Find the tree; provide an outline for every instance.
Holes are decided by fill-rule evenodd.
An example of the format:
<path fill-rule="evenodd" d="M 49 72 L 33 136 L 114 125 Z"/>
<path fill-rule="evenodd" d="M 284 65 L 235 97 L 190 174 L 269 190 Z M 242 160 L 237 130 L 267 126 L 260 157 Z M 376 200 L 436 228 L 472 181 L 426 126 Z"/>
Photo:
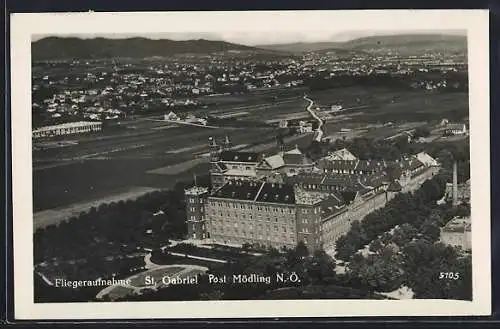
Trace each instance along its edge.
<path fill-rule="evenodd" d="M 391 253 L 389 257 L 375 254 L 370 255 L 366 258 L 362 257 L 354 257 L 348 267 L 348 276 L 356 282 L 358 282 L 372 290 L 383 292 L 393 291 L 402 285 L 403 273 L 397 262 L 391 257 L 395 255 Z"/>
<path fill-rule="evenodd" d="M 412 239 L 416 237 L 418 233 L 418 230 L 413 226 L 410 224 L 406 223 L 401 225 L 401 226 L 394 230 L 393 237 L 392 241 L 397 245 L 401 247 L 407 244 L 412 241 Z"/>
<path fill-rule="evenodd" d="M 416 127 L 413 137 L 417 139 L 421 137 L 426 137 L 430 136 L 430 130 L 426 127 L 422 126 L 417 128 Z"/>
<path fill-rule="evenodd" d="M 456 298 L 460 289 L 467 289 L 466 277 L 462 283 L 452 278 L 445 277 L 440 273 L 458 273 L 459 277 L 467 276 L 466 269 L 467 263 L 460 260 L 457 250 L 450 246 L 439 243 L 434 243 L 424 240 L 418 240 L 411 243 L 403 249 L 403 267 L 406 274 L 406 283 L 414 292 L 416 298 Z"/>
<path fill-rule="evenodd" d="M 313 255 L 309 261 L 307 266 L 307 270 L 311 278 L 312 284 L 327 284 L 333 282 L 335 279 L 335 268 L 336 264 L 334 259 L 333 259 L 327 254 L 322 250 L 316 250 Z"/>
<path fill-rule="evenodd" d="M 295 249 L 295 251 L 298 257 L 303 258 L 307 257 L 309 255 L 309 251 L 307 248 L 307 247 L 303 241 L 301 239 L 297 245 Z"/>
<path fill-rule="evenodd" d="M 437 226 L 437 222 L 430 219 L 428 219 L 422 224 L 420 228 L 420 232 L 424 238 L 431 242 L 435 242 L 439 240 L 440 234 L 440 229 L 438 225 Z"/>
<path fill-rule="evenodd" d="M 372 241 L 369 246 L 369 250 L 376 253 L 380 252 L 384 246 L 384 245 L 381 240 L 382 239 L 376 239 Z"/>

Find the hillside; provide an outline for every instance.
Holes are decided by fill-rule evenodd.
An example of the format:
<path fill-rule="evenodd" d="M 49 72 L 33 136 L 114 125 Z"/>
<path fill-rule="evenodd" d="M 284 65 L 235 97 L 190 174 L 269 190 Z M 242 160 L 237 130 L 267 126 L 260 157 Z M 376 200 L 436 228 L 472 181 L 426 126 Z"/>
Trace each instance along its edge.
<path fill-rule="evenodd" d="M 427 35 L 421 34 L 423 35 L 398 35 L 376 36 L 360 38 L 348 41 L 343 44 L 343 48 L 358 50 L 368 51 L 370 52 L 382 49 L 393 49 L 403 53 L 419 53 L 424 51 L 443 52 L 466 52 L 467 48 L 467 40 L 465 36 L 449 35 L 436 35 L 438 34 Z"/>
<path fill-rule="evenodd" d="M 405 35 L 388 35 L 364 37 L 344 42 L 328 42 L 306 43 L 275 44 L 273 45 L 260 45 L 256 47 L 264 49 L 280 51 L 285 51 L 297 53 L 304 52 L 323 52 L 330 51 L 342 53 L 341 50 L 348 51 L 376 52 L 392 50 L 396 50 L 402 53 L 413 53 L 417 54 L 429 50 L 434 52 L 438 51 L 443 52 L 466 52 L 467 46 L 466 36 L 430 34 L 407 34 Z"/>
<path fill-rule="evenodd" d="M 178 41 L 165 39 L 155 40 L 144 38 L 113 39 L 99 38 L 89 39 L 52 37 L 48 37 L 32 43 L 32 58 L 35 60 L 58 59 L 67 59 L 78 58 L 82 59 L 124 57 L 134 58 L 161 57 L 187 53 L 196 54 L 205 54 L 225 52 L 238 52 L 262 54 L 277 55 L 282 55 L 274 50 L 265 50 L 247 46 L 220 41 L 212 41 L 201 39 L 196 40 Z"/>
<path fill-rule="evenodd" d="M 325 49 L 336 48 L 340 48 L 342 45 L 342 43 L 332 42 L 318 42 L 316 43 L 295 43 L 281 44 L 261 45 L 254 46 L 257 48 L 271 50 L 287 52 L 298 53 L 311 52 Z"/>

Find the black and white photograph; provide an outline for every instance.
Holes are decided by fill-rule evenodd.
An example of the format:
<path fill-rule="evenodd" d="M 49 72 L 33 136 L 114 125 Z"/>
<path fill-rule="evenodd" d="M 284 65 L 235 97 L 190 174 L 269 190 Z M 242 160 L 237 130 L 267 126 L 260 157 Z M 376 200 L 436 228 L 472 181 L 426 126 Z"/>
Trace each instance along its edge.
<path fill-rule="evenodd" d="M 12 103 L 15 282 L 18 307 L 26 317 L 53 318 L 215 317 L 393 315 L 469 315 L 490 314 L 489 225 L 489 142 L 488 65 L 488 14 L 482 11 L 382 11 L 153 13 L 21 14 L 12 16 L 12 64 Z"/>

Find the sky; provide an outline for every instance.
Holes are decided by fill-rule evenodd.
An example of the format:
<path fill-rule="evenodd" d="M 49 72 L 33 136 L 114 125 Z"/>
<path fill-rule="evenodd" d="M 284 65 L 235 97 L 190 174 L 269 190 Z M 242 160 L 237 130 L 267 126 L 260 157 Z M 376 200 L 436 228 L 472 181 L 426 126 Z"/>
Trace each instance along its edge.
<path fill-rule="evenodd" d="M 269 32 L 265 33 L 259 32 L 213 32 L 208 32 L 193 33 L 195 32 L 181 33 L 129 34 L 68 34 L 46 35 L 32 35 L 32 41 L 36 41 L 45 37 L 52 36 L 68 37 L 91 38 L 99 37 L 115 39 L 120 39 L 134 37 L 143 37 L 153 39 L 187 40 L 196 39 L 219 40 L 250 46 L 274 44 L 297 43 L 328 42 L 341 42 L 363 37 L 378 35 L 417 34 L 435 34 L 458 35 L 465 35 L 465 32 L 461 30 L 437 30 L 413 31 L 340 31 L 336 32 L 312 31 L 309 30 L 304 32 Z"/>

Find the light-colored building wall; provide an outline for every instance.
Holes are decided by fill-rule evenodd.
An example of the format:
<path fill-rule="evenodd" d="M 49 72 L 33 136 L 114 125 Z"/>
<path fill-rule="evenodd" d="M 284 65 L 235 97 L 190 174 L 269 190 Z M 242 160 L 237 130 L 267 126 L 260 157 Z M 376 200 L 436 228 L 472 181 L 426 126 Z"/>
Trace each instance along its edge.
<path fill-rule="evenodd" d="M 210 232 L 210 238 L 216 241 L 227 243 L 236 243 L 241 244 L 245 243 L 269 245 L 279 248 L 285 246 L 289 247 L 295 246 L 297 242 L 297 238 L 295 218 L 295 209 L 294 205 L 289 205 L 225 199 L 210 197 L 207 203 L 208 214 L 210 219 L 208 227 Z"/>

